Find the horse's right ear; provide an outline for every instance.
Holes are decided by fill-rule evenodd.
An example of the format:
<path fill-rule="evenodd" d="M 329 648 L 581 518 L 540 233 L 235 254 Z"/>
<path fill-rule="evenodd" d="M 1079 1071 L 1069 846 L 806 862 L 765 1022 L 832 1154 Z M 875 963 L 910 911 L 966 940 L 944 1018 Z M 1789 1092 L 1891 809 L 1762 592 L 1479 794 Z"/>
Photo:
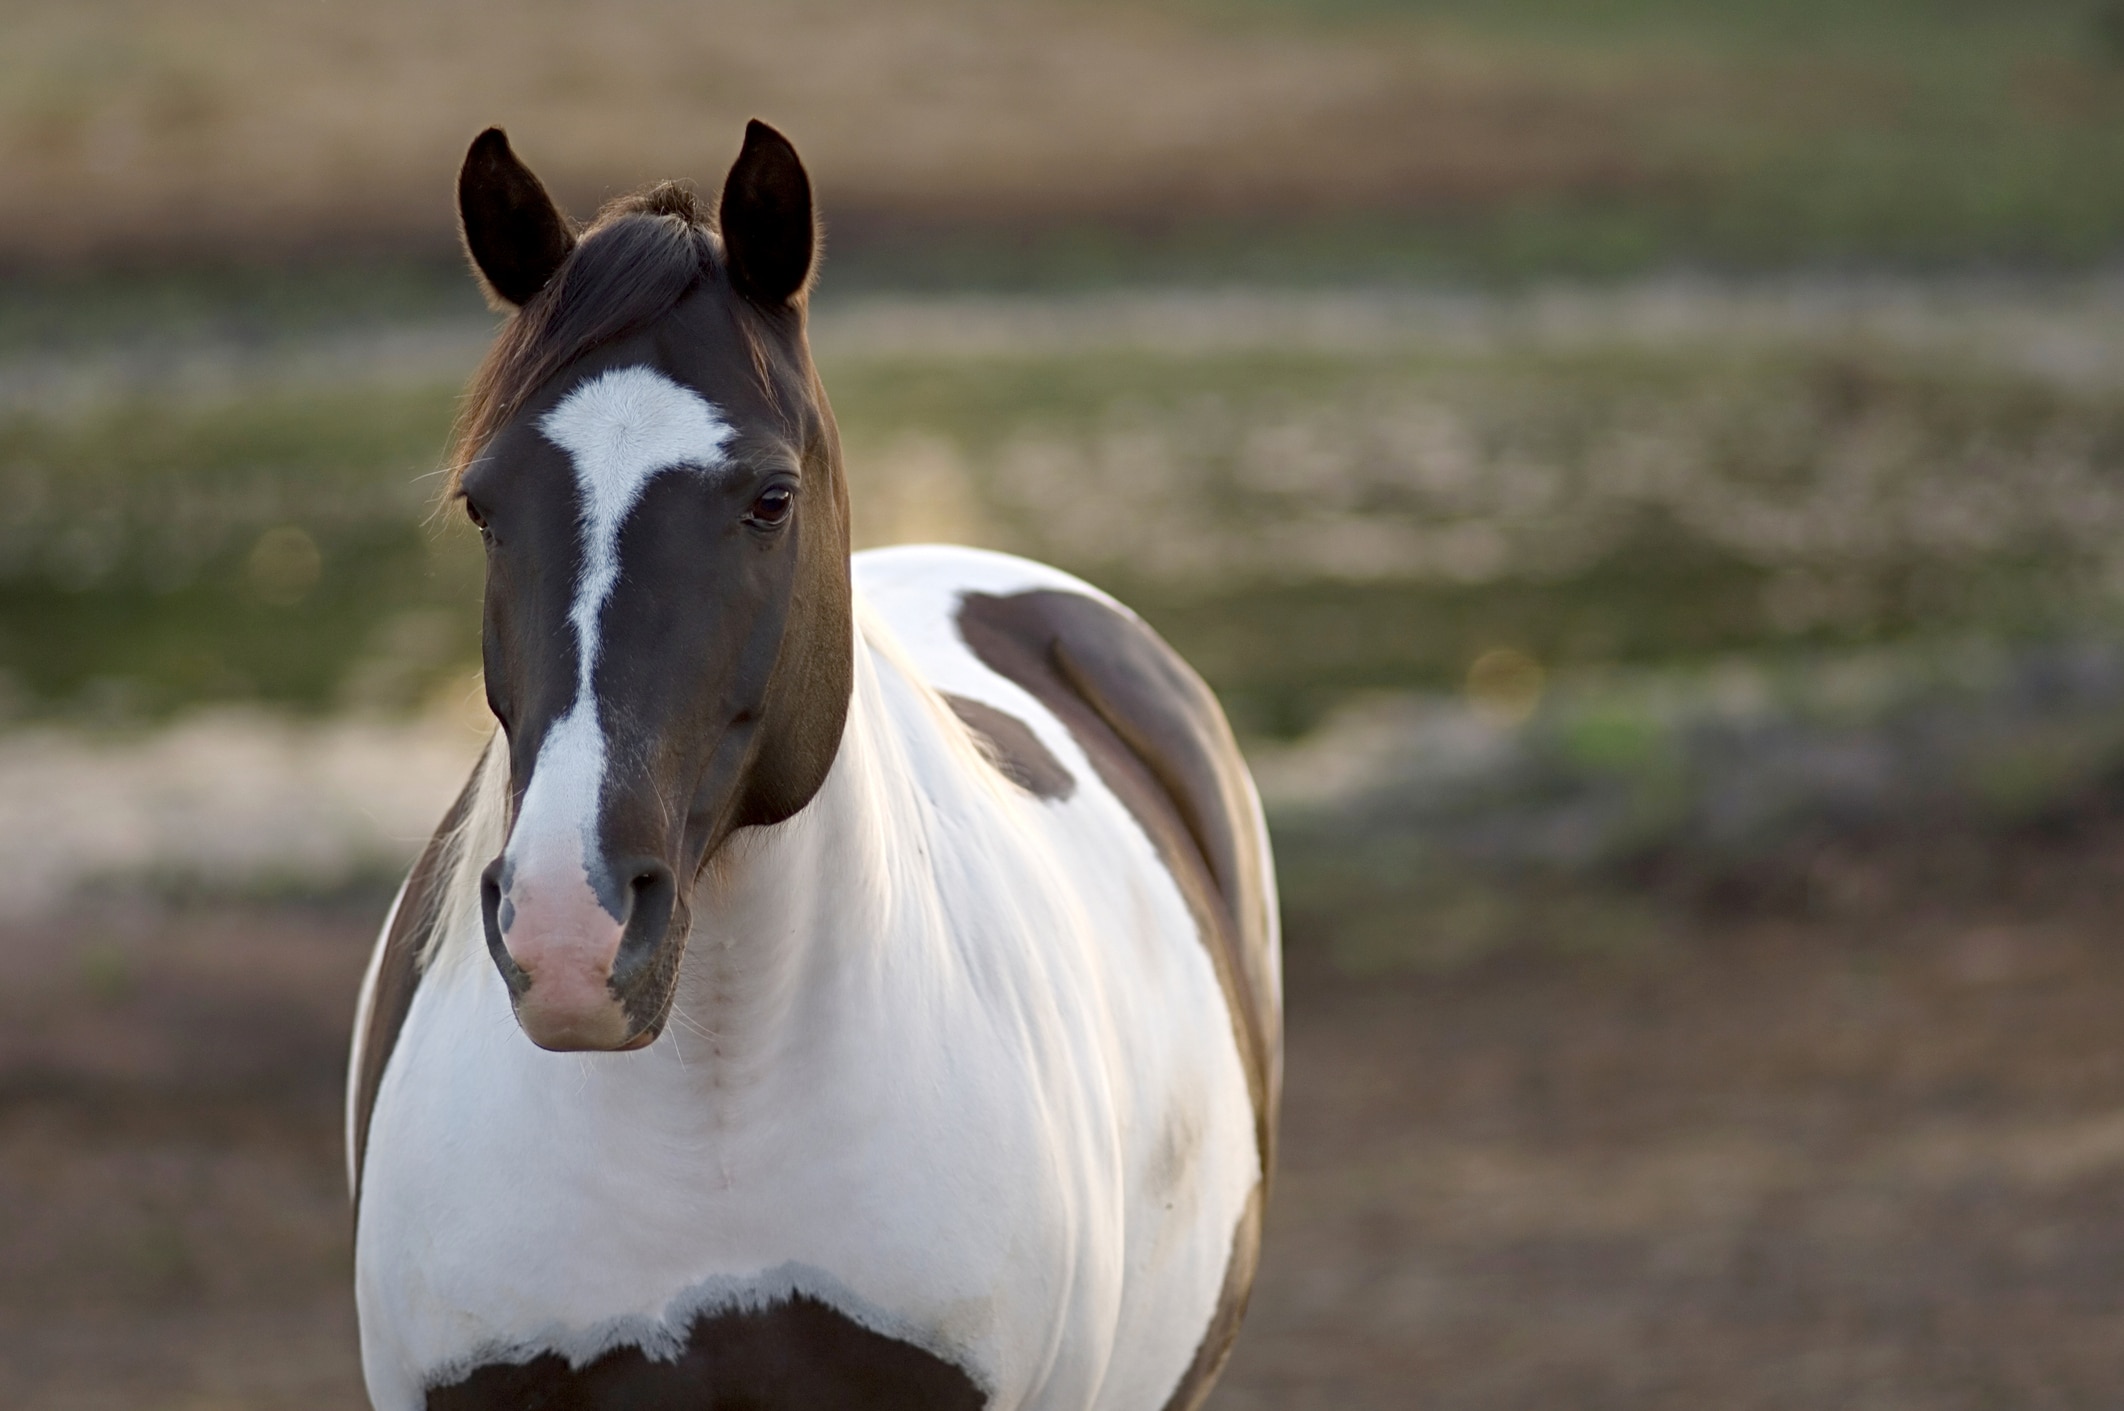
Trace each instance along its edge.
<path fill-rule="evenodd" d="M 458 195 L 462 234 L 466 249 L 483 283 L 495 300 L 509 306 L 521 306 L 544 287 L 577 242 L 573 231 L 536 176 L 514 154 L 503 130 L 490 127 L 472 142 L 459 176 Z"/>

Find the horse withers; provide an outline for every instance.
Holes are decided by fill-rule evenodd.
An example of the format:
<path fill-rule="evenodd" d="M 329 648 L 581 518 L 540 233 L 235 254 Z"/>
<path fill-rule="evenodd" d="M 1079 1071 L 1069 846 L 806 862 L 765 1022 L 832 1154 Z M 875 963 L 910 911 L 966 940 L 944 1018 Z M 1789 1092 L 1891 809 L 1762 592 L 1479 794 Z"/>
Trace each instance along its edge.
<path fill-rule="evenodd" d="M 465 401 L 452 484 L 486 546 L 483 668 L 498 732 L 394 903 L 361 993 L 347 1118 L 363 1365 L 379 1411 L 527 1408 L 1103 1408 L 1150 1411 L 1199 1405 L 1227 1355 L 1253 1279 L 1281 1080 L 1281 997 L 1274 881 L 1258 801 L 1221 712 L 1200 679 L 1137 617 L 1081 580 L 1019 558 L 942 546 L 850 553 L 848 498 L 836 428 L 804 332 L 816 237 L 810 181 L 788 141 L 752 123 L 713 217 L 672 184 L 616 201 L 579 233 L 495 129 L 474 141 L 458 185 L 465 245 L 491 297 L 513 311 Z"/>

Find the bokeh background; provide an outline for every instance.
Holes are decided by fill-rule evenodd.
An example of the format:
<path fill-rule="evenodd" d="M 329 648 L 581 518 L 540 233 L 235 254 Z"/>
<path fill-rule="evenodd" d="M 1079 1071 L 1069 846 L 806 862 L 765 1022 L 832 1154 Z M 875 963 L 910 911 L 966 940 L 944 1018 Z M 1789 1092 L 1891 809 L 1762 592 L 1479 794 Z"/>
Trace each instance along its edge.
<path fill-rule="evenodd" d="M 476 539 L 433 503 L 454 398 L 494 327 L 453 250 L 450 181 L 471 134 L 497 121 L 578 215 L 641 181 L 683 175 L 714 191 L 750 115 L 788 130 L 812 166 L 831 232 L 814 342 L 844 430 L 862 542 L 957 539 L 1045 557 L 1120 592 L 1196 662 L 1225 700 L 1259 772 L 1284 866 L 1291 1010 L 1287 1135 L 1256 1306 L 1217 1408 L 2095 1408 L 2124 1392 L 2124 274 L 2124 5 L 2097 0 L 654 0 L 322 4 L 13 0 L 0 6 L 0 1404 L 39 1410 L 359 1407 L 337 1096 L 356 979 L 391 888 L 479 748 Z"/>

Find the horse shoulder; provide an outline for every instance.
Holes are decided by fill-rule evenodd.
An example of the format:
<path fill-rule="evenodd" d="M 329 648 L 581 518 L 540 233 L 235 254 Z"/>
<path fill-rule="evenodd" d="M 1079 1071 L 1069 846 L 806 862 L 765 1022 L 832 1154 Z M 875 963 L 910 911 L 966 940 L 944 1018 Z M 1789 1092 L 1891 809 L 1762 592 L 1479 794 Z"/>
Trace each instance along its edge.
<path fill-rule="evenodd" d="M 464 830 L 488 767 L 485 753 L 413 865 L 386 920 L 363 990 L 356 1018 L 348 1096 L 349 1181 L 358 1216 L 362 1172 L 372 1115 L 384 1075 L 420 985 L 424 956 L 434 928 L 444 911 L 446 894 L 455 875 Z"/>

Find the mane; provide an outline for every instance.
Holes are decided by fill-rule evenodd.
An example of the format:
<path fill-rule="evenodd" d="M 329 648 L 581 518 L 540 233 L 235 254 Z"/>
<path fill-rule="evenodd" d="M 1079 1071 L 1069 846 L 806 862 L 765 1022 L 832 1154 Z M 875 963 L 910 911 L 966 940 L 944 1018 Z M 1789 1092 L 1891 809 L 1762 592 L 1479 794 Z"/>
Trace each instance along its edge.
<path fill-rule="evenodd" d="M 455 497 L 465 470 L 514 411 L 559 369 L 596 346 L 636 331 L 666 314 L 722 265 L 721 245 L 697 196 L 684 185 L 668 182 L 613 200 L 602 209 L 549 282 L 507 321 L 469 384 L 453 431 L 446 496 Z"/>
<path fill-rule="evenodd" d="M 480 757 L 467 784 L 465 806 L 454 827 L 438 837 L 445 851 L 438 870 L 439 883 L 432 897 L 426 899 L 427 913 L 415 919 L 418 926 L 417 965 L 424 972 L 434 963 L 446 939 L 453 934 L 481 935 L 480 897 L 481 873 L 487 861 L 498 854 L 507 840 L 508 824 L 509 755 L 505 733 L 497 729 Z"/>

